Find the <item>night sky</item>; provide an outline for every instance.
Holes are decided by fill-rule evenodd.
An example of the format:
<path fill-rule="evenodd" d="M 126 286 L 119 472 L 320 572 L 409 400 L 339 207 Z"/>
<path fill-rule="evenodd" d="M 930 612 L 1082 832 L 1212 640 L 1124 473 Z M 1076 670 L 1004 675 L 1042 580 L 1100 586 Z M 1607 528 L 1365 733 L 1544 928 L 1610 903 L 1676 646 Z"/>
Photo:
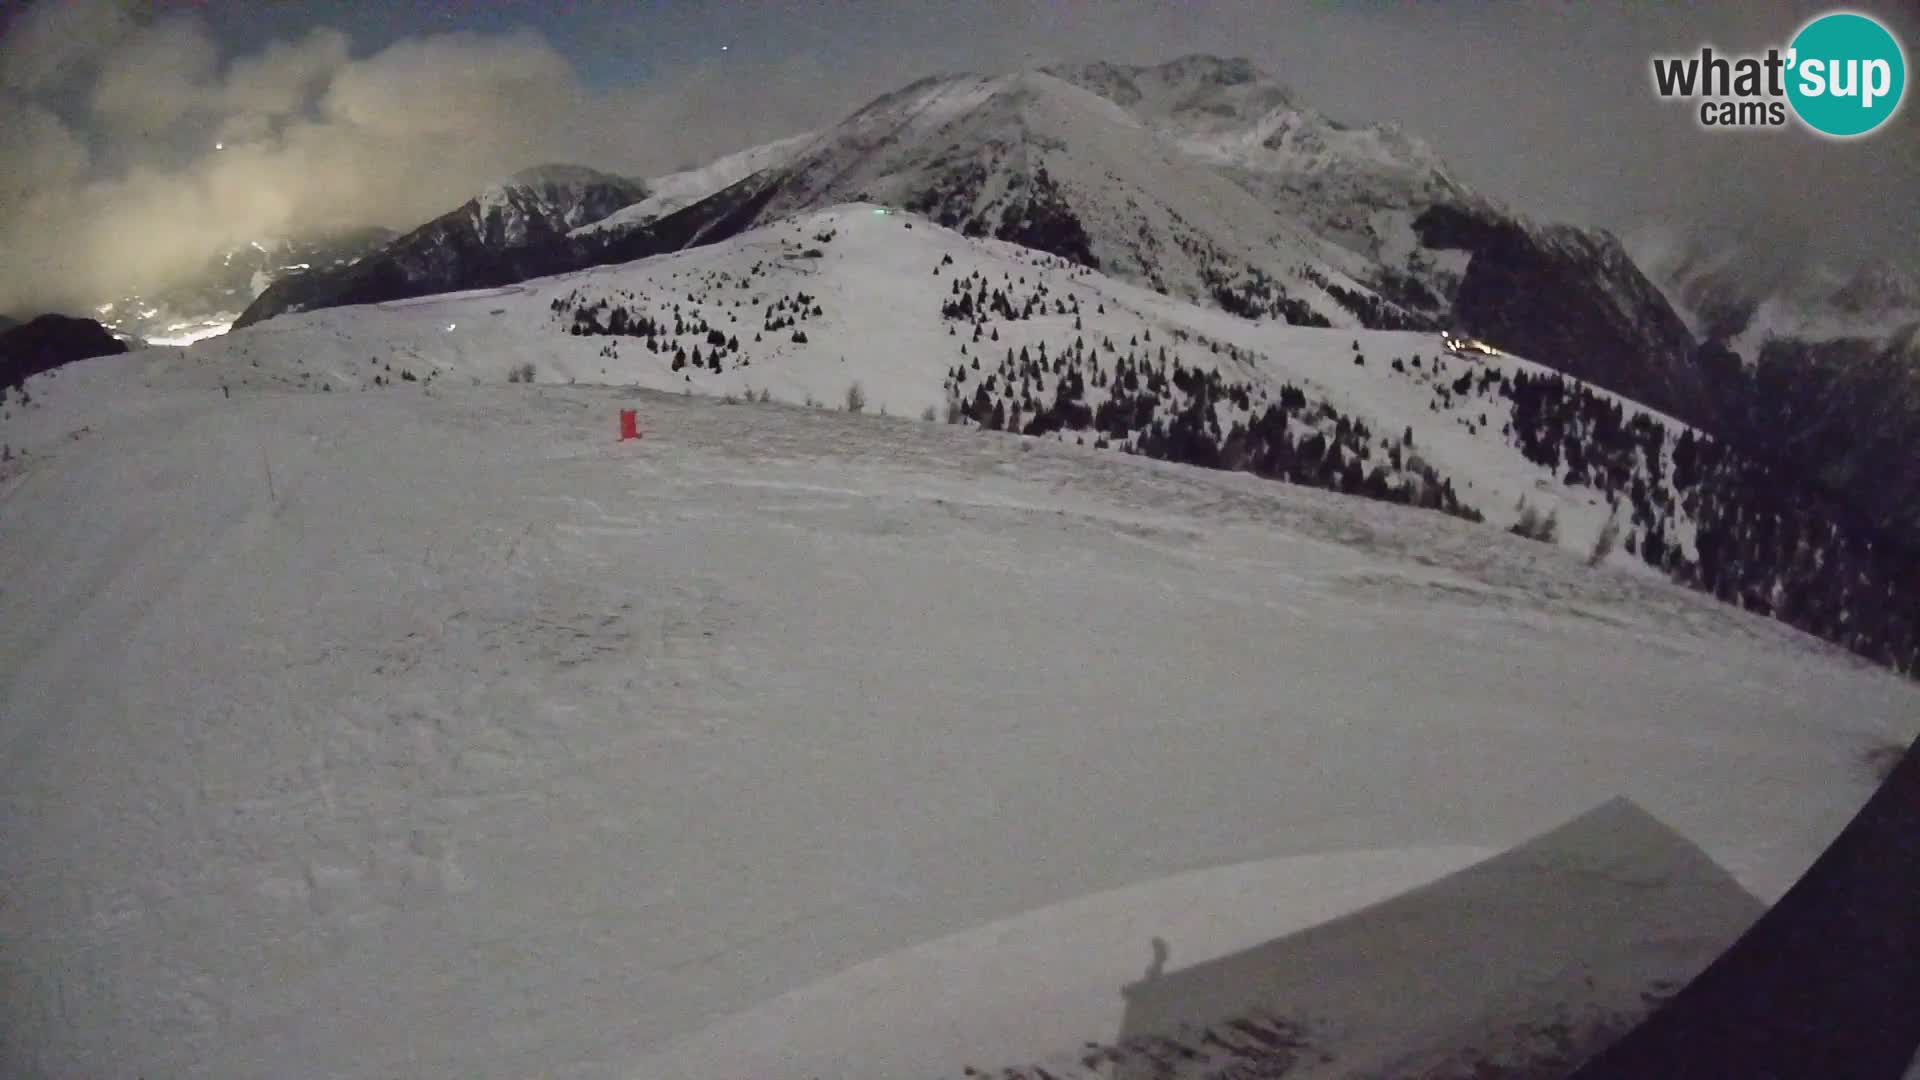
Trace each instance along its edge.
<path fill-rule="evenodd" d="M 0 311 L 58 305 L 134 278 L 160 279 L 248 237 L 316 226 L 375 223 L 405 228 L 457 204 L 489 181 L 539 161 L 571 161 L 646 177 L 834 121 L 868 99 L 930 73 L 1010 70 L 1063 60 L 1164 61 L 1193 51 L 1249 57 L 1326 114 L 1351 123 L 1397 121 L 1435 146 L 1459 178 L 1534 215 L 1629 231 L 1662 218 L 1774 237 L 1784 258 L 1806 251 L 1844 262 L 1887 254 L 1911 263 L 1920 247 L 1920 119 L 1910 103 L 1887 129 L 1851 144 L 1824 142 L 1796 129 L 1716 134 L 1697 129 L 1687 106 L 1654 100 L 1647 72 L 1651 54 L 1778 45 L 1827 4 L 1742 0 L 1659 9 L 1647 4 L 1285 4 L 1268 0 L 953 2 L 947 0 L 595 3 L 508 0 L 380 4 L 237 0 L 178 3 L 101 0 L 0 1 Z M 1915 53 L 1920 17 L 1910 2 L 1852 4 L 1884 19 Z"/>

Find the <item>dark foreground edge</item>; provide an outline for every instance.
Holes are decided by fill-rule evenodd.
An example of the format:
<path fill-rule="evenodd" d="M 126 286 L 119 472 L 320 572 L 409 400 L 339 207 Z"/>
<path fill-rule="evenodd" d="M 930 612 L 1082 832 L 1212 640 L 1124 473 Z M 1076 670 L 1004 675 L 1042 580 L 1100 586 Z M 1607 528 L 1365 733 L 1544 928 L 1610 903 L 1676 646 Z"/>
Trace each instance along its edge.
<path fill-rule="evenodd" d="M 1870 801 L 1794 887 L 1722 956 L 1638 1027 L 1576 1071 L 1572 1080 L 1664 1080 L 1668 1078 L 1737 1078 L 1899 1080 L 1920 1048 L 1920 741 L 1916 741 Z"/>

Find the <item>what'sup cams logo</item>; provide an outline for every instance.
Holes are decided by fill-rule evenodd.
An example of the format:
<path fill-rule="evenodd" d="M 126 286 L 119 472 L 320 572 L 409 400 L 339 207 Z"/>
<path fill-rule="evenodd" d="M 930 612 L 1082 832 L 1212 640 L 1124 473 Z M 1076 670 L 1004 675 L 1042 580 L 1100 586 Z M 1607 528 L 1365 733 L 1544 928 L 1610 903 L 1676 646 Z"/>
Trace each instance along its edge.
<path fill-rule="evenodd" d="M 1655 57 L 1652 61 L 1653 86 L 1659 97 L 1697 102 L 1698 124 L 1709 129 L 1786 127 L 1791 116 L 1819 135 L 1841 139 L 1867 135 L 1885 125 L 1898 111 L 1904 94 L 1908 65 L 1901 44 L 1887 28 L 1871 17 L 1851 12 L 1833 12 L 1815 18 L 1800 29 L 1788 46 L 1752 55 L 1724 55 L 1704 46 L 1697 55 Z"/>

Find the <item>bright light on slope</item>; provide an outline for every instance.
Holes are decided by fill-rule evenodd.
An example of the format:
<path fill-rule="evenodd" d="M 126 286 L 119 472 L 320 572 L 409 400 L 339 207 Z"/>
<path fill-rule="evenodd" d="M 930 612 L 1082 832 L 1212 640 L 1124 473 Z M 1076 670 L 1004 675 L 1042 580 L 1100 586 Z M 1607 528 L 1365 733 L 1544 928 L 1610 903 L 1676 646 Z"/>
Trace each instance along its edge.
<path fill-rule="evenodd" d="M 159 346 L 181 347 L 224 334 L 231 328 L 232 317 L 227 317 L 225 321 L 213 321 L 176 324 L 167 328 L 164 333 L 151 336 L 146 339 L 149 344 Z"/>

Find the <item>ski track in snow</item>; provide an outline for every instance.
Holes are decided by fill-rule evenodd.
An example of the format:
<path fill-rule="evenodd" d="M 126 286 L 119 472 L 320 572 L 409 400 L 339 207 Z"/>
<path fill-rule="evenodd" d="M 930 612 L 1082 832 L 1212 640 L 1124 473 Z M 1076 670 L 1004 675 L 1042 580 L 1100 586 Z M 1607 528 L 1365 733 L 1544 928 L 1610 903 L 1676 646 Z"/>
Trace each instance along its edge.
<path fill-rule="evenodd" d="M 1 940 L 9 1074 L 416 1075 L 618 1075 L 640 1052 L 868 958 L 1054 902 L 1228 862 L 1379 848 L 1499 847 L 1616 795 L 1627 795 L 1701 845 L 1765 900 L 1778 895 L 1845 822 L 1869 789 L 1861 746 L 1911 732 L 1916 691 L 1780 627 L 1643 576 L 1587 569 L 1571 554 L 1421 511 L 946 425 L 616 390 L 520 386 L 441 393 L 235 395 L 160 400 L 42 455 L 0 487 Z M 640 407 L 645 439 L 615 445 L 612 419 L 621 405 Z"/>

